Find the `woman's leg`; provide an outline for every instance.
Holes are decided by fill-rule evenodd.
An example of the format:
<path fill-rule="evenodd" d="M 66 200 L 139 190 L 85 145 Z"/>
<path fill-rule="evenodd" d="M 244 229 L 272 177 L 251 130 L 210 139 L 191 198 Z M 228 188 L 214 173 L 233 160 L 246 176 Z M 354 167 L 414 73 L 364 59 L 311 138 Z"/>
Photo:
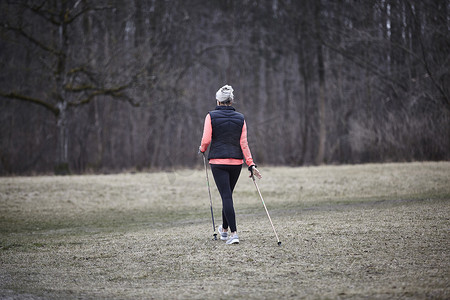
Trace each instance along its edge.
<path fill-rule="evenodd" d="M 231 232 L 236 232 L 237 228 L 236 227 L 235 213 L 233 203 L 232 193 L 239 177 L 242 166 L 222 165 L 216 165 L 212 164 L 211 169 L 218 189 L 222 199 L 223 209 L 222 208 L 223 226 L 224 229 L 230 228 Z"/>
<path fill-rule="evenodd" d="M 222 207 L 222 227 L 224 232 L 227 232 L 228 231 L 228 227 L 229 227 L 225 213 L 225 211 Z"/>

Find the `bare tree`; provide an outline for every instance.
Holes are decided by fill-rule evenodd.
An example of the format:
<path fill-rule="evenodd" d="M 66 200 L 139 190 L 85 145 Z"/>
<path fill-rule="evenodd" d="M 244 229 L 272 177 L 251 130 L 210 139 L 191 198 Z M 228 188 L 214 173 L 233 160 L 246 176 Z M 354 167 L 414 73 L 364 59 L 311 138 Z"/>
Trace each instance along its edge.
<path fill-rule="evenodd" d="M 41 106 L 54 115 L 58 126 L 57 163 L 61 172 L 69 172 L 68 153 L 69 149 L 68 142 L 69 137 L 68 126 L 68 110 L 72 107 L 88 104 L 96 97 L 105 95 L 126 100 L 133 105 L 138 105 L 126 92 L 135 82 L 139 73 L 126 80 L 118 80 L 98 71 L 89 59 L 91 57 L 79 57 L 76 28 L 82 16 L 92 11 L 100 11 L 112 8 L 105 6 L 92 6 L 83 1 L 57 1 L 53 3 L 36 1 L 31 3 L 21 2 L 8 4 L 8 10 L 16 10 L 15 14 L 8 14 L 3 18 L 2 27 L 5 34 L 16 43 L 28 45 L 29 56 L 42 58 L 38 60 L 33 60 L 34 67 L 39 67 L 41 71 L 40 77 L 44 77 L 44 81 L 37 81 L 33 87 L 28 81 L 26 87 L 9 86 L 5 89 L 0 90 L 0 95 L 5 99 L 13 99 L 23 101 Z M 42 26 L 46 29 L 36 32 Z M 48 87 L 43 89 L 42 85 Z"/>
<path fill-rule="evenodd" d="M 449 134 L 449 5 L 444 1 L 398 1 L 384 0 L 364 1 L 338 0 L 302 1 L 282 0 L 260 1 L 244 0 L 240 1 L 172 0 L 163 1 L 87 0 L 54 1 L 36 0 L 0 1 L 0 52 L 2 56 L 0 80 L 0 174 L 50 171 L 54 162 L 76 172 L 113 172 L 132 169 L 173 169 L 181 166 L 192 167 L 199 163 L 196 154 L 205 114 L 215 106 L 214 95 L 219 86 L 230 83 L 235 88 L 236 108 L 245 114 L 249 132 L 249 142 L 256 160 L 260 163 L 291 165 L 449 159 L 450 138 Z"/>

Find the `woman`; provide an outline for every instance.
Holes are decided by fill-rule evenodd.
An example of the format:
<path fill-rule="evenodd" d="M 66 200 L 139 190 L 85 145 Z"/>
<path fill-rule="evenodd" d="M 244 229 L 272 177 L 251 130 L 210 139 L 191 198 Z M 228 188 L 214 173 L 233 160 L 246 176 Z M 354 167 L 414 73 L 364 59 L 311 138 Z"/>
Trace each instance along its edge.
<path fill-rule="evenodd" d="M 232 106 L 234 97 L 233 93 L 233 89 L 230 85 L 225 85 L 217 91 L 216 96 L 217 105 L 214 111 L 209 112 L 206 116 L 204 126 L 203 136 L 199 149 L 203 154 L 207 149 L 210 144 L 211 145 L 208 157 L 214 179 L 222 199 L 222 224 L 218 229 L 221 239 L 226 241 L 227 244 L 239 244 L 239 239 L 236 224 L 232 195 L 235 186 L 239 177 L 244 158 L 250 172 L 250 176 L 254 175 L 261 179 L 261 175 L 253 161 L 247 140 L 247 129 L 244 117 L 241 113 L 235 111 L 235 108 Z"/>

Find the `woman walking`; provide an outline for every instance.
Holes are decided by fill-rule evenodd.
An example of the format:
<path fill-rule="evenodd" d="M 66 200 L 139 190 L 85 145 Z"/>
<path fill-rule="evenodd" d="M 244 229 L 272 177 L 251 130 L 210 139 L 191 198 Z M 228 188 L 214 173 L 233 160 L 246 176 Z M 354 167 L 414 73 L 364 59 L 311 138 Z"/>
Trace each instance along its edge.
<path fill-rule="evenodd" d="M 239 244 L 239 239 L 237 232 L 236 222 L 232 196 L 234 188 L 240 175 L 244 158 L 250 172 L 250 176 L 254 175 L 261 179 L 261 175 L 253 161 L 247 140 L 247 129 L 244 117 L 241 113 L 235 111 L 235 109 L 232 105 L 234 100 L 233 89 L 230 85 L 225 85 L 218 90 L 216 94 L 217 105 L 215 110 L 209 112 L 205 118 L 203 134 L 199 149 L 203 154 L 211 144 L 208 158 L 213 176 L 222 199 L 222 225 L 219 226 L 218 230 L 221 239 L 226 241 L 227 244 Z"/>

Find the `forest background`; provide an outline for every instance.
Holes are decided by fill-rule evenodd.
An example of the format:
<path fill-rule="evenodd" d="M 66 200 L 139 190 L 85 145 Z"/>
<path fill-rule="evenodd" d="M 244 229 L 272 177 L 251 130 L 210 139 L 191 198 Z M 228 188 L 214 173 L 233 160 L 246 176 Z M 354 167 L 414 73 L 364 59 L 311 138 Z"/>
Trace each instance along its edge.
<path fill-rule="evenodd" d="M 14 1 L 0 1 L 0 175 L 53 173 L 118 172 L 126 170 L 154 170 L 197 166 L 202 163 L 197 154 L 206 113 L 215 107 L 215 91 L 224 84 L 231 84 L 235 90 L 236 109 L 246 116 L 249 132 L 249 143 L 257 164 L 300 166 L 307 165 L 450 159 L 450 103 L 449 98 L 450 2 L 445 0 L 380 0 L 376 1 L 326 0 L 272 0 L 268 1 L 198 0 L 183 1 L 169 0 L 54 0 Z"/>

